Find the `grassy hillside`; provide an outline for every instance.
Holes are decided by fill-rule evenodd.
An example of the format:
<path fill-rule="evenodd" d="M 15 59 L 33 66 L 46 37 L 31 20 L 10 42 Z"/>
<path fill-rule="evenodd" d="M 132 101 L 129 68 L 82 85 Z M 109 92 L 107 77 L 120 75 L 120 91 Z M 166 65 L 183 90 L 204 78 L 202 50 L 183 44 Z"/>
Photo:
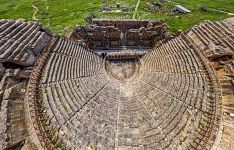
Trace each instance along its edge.
<path fill-rule="evenodd" d="M 41 22 L 43 26 L 56 33 L 62 35 L 68 35 L 73 30 L 76 25 L 82 25 L 87 24 L 84 18 L 90 15 L 94 15 L 98 18 L 127 18 L 132 19 L 135 9 L 138 0 L 106 0 L 109 2 L 104 4 L 102 0 L 1 0 L 0 11 L 0 18 L 9 18 L 13 19 L 24 18 L 28 20 L 36 20 Z M 168 25 L 171 31 L 174 32 L 180 29 L 183 30 L 187 29 L 203 20 L 220 20 L 231 16 L 225 13 L 218 11 L 223 11 L 227 12 L 234 13 L 234 0 L 172 0 L 172 2 L 167 2 L 163 3 L 164 6 L 170 9 L 177 3 L 179 3 L 192 11 L 192 13 L 183 15 L 167 15 L 167 13 L 151 13 L 147 11 L 147 2 L 158 1 L 156 0 L 140 0 L 139 6 L 135 13 L 137 19 L 161 19 L 165 21 Z M 99 12 L 100 6 L 106 6 L 118 2 L 123 6 L 129 8 L 133 11 L 127 14 L 121 13 L 103 13 Z M 207 10 L 206 12 L 200 11 L 200 6 L 202 5 L 206 6 Z"/>

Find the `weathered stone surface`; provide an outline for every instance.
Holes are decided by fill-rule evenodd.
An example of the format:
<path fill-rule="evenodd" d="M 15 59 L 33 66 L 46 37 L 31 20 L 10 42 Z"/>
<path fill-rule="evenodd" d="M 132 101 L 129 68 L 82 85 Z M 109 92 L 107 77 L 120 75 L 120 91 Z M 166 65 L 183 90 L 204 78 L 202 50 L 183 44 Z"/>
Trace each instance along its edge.
<path fill-rule="evenodd" d="M 82 27 L 77 27 L 74 31 L 71 36 L 71 38 L 77 40 L 81 40 L 85 42 L 87 47 L 93 49 L 102 47 L 105 48 L 117 47 L 126 46 L 136 46 L 149 47 L 153 47 L 155 43 L 156 42 L 165 38 L 168 36 L 168 32 L 167 28 L 165 24 L 159 21 L 147 21 L 141 20 L 143 21 L 133 20 L 113 20 L 97 19 L 93 19 L 92 21 L 93 25 L 88 27 L 80 26 Z"/>
<path fill-rule="evenodd" d="M 112 53 L 107 53 L 101 57 L 78 43 L 62 37 L 53 37 L 49 43 L 51 35 L 40 28 L 37 24 L 22 21 L 0 20 L 0 27 L 0 45 L 3 51 L 0 55 L 5 57 L 0 58 L 7 68 L 3 67 L 0 88 L 0 138 L 0 148 L 11 146 L 24 140 L 25 136 L 24 132 L 25 128 L 23 124 L 24 117 L 22 113 L 24 109 L 23 100 L 23 95 L 27 94 L 32 125 L 35 129 L 38 140 L 37 144 L 49 149 L 154 149 L 211 149 L 215 148 L 228 149 L 232 148 L 233 126 L 233 119 L 229 114 L 234 112 L 233 105 L 233 30 L 227 21 L 215 22 L 214 23 L 207 21 L 187 31 L 167 39 L 167 30 L 164 24 L 160 22 L 123 20 L 125 21 L 93 20 L 93 26 L 76 28 L 73 38 L 85 39 L 83 42 L 92 47 L 108 48 L 114 46 L 134 46 Z M 149 46 L 153 49 L 145 52 L 132 50 L 140 45 L 145 48 Z M 28 91 L 24 91 L 26 85 L 22 84 L 28 79 L 31 74 Z M 118 61 L 114 65 L 106 64 L 117 57 Z M 211 64 L 219 64 L 223 66 L 213 69 Z M 125 63 L 130 60 L 139 60 L 132 63 Z M 36 65 L 31 73 L 32 67 L 37 59 Z M 158 39 L 154 38 L 159 35 Z"/>

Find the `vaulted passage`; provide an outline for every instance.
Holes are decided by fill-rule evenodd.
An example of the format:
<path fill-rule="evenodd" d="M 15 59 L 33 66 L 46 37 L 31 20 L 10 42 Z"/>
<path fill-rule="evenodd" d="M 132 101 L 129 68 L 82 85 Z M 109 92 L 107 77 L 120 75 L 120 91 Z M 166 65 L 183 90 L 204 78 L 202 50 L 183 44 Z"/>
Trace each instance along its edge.
<path fill-rule="evenodd" d="M 6 62 L 8 61 L 2 63 L 2 64 L 4 68 L 9 69 L 22 69 L 26 66 L 24 66 L 11 62 Z"/>

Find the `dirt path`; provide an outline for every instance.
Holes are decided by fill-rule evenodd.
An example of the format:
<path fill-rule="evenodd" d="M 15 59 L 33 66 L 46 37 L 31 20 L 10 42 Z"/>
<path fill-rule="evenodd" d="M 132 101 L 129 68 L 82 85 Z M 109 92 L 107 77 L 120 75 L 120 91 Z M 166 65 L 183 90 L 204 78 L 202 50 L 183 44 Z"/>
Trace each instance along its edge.
<path fill-rule="evenodd" d="M 136 5 L 134 13 L 132 19 L 136 19 L 136 15 L 140 2 L 140 0 L 138 0 L 137 4 Z"/>
<path fill-rule="evenodd" d="M 230 13 L 230 12 L 223 11 L 216 9 L 210 8 L 211 10 L 219 12 L 224 13 L 231 16 L 234 16 L 234 13 Z"/>
<path fill-rule="evenodd" d="M 35 3 L 32 3 L 32 5 L 34 12 L 32 16 L 32 20 L 40 20 L 36 18 L 36 14 L 38 11 L 38 9 L 35 5 Z"/>

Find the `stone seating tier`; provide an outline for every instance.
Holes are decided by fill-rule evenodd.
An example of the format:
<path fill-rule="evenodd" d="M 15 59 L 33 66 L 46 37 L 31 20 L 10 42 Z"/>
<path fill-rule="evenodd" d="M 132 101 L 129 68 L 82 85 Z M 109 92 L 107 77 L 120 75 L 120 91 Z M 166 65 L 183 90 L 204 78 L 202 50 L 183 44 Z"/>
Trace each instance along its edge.
<path fill-rule="evenodd" d="M 233 30 L 225 21 L 211 22 L 207 21 L 177 36 L 167 40 L 163 40 L 166 36 L 167 30 L 162 22 L 157 22 L 130 20 L 119 21 L 101 20 L 93 20 L 93 26 L 75 29 L 72 38 L 81 38 L 89 45 L 95 43 L 98 47 L 107 46 L 126 45 L 133 46 L 142 45 L 148 48 L 149 44 L 147 40 L 155 40 L 154 36 L 160 35 L 157 46 L 151 43 L 152 49 L 146 52 L 142 50 L 135 53 L 132 51 L 127 53 L 118 51 L 104 55 L 99 55 L 77 42 L 63 37 L 53 36 L 46 32 L 37 23 L 28 23 L 24 21 L 0 20 L 0 51 L 1 61 L 10 61 L 25 65 L 34 66 L 28 85 L 27 98 L 30 120 L 34 128 L 35 134 L 39 141 L 36 146 L 47 149 L 163 149 L 208 149 L 215 148 L 222 121 L 222 105 L 219 81 L 209 61 L 212 56 L 220 51 L 233 52 Z M 15 126 L 17 120 L 22 119 L 16 112 L 25 108 L 17 107 L 10 98 L 4 98 L 0 104 L 0 123 L 1 127 L 0 133 L 9 133 L 11 141 L 7 143 L 13 145 L 21 133 L 22 128 Z M 137 72 L 128 72 L 131 65 L 126 66 L 120 61 L 115 66 L 118 70 L 112 70 L 113 75 L 120 70 L 124 75 L 135 74 L 125 80 L 119 80 L 111 76 L 106 65 L 109 59 L 122 58 L 126 61 L 134 58 L 133 63 L 137 64 Z M 4 84 L 7 79 L 7 70 L 5 75 L 1 77 L 0 94 L 5 93 Z M 6 138 L 1 134 L 0 145 L 7 145 Z M 112 44 L 119 39 L 124 39 L 121 43 Z M 108 37 L 111 42 L 103 43 Z M 16 137 L 11 133 L 18 131 Z M 37 61 L 30 61 L 38 57 Z M 226 80 L 221 83 L 225 86 Z M 12 130 L 7 130 L 9 125 Z"/>

